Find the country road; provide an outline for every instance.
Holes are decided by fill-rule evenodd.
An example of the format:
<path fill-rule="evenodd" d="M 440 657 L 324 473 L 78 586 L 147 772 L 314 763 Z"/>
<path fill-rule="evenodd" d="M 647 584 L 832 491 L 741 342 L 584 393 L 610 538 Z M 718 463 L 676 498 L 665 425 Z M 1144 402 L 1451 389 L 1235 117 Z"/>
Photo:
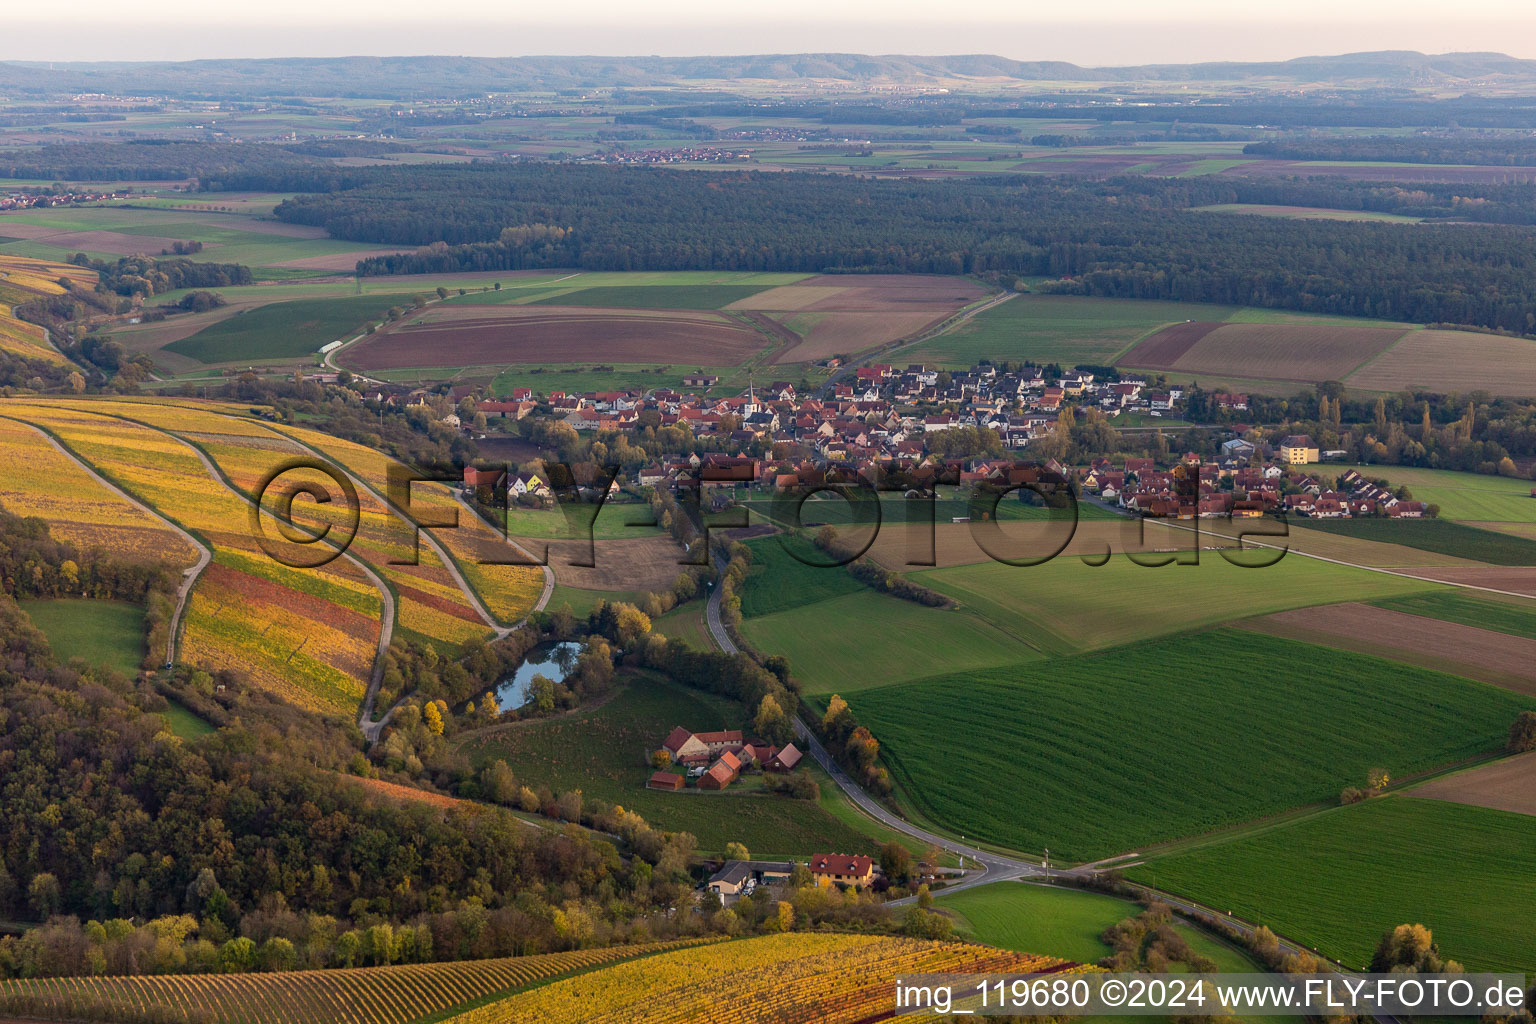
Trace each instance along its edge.
<path fill-rule="evenodd" d="M 801 719 L 797 716 L 793 722 L 797 738 L 834 782 L 862 812 L 886 827 L 918 840 L 961 855 L 980 864 L 982 870 L 969 872 L 959 881 L 946 885 L 945 892 L 952 892 L 982 884 L 1044 874 L 1044 867 L 982 850 L 923 829 L 890 812 L 871 797 L 835 762 Z M 722 651 L 732 654 L 741 653 L 724 626 L 721 618 L 722 588 L 717 584 L 712 586 L 706 609 L 706 622 L 712 637 Z M 899 906 L 916 900 L 916 896 L 891 903 Z M 717 572 L 723 572 L 723 564 L 716 558 Z"/>

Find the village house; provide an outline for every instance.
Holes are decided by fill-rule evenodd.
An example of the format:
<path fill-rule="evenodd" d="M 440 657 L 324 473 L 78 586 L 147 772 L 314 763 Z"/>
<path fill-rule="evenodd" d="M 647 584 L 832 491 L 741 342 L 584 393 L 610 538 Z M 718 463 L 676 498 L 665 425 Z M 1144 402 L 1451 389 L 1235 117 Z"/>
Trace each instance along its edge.
<path fill-rule="evenodd" d="M 1289 435 L 1281 440 L 1279 446 L 1279 459 L 1291 465 L 1300 465 L 1319 462 L 1319 448 L 1309 435 Z"/>
<path fill-rule="evenodd" d="M 839 884 L 858 887 L 867 886 L 873 881 L 874 863 L 870 857 L 861 855 L 831 854 L 816 854 L 810 860 L 810 870 L 817 883 L 823 885 Z"/>

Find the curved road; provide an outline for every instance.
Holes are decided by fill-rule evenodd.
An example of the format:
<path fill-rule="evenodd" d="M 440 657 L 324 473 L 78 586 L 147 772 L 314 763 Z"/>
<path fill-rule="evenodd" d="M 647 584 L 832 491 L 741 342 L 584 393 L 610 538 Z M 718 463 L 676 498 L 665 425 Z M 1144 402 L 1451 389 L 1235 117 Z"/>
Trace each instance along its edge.
<path fill-rule="evenodd" d="M 65 447 L 46 430 L 22 420 L 12 419 L 38 433 L 61 454 L 72 462 L 96 482 L 176 533 L 191 545 L 198 555 L 197 563 L 183 572 L 183 580 L 177 590 L 177 601 L 170 621 L 167 645 L 167 665 L 174 663 L 181 623 L 192 586 L 211 560 L 211 551 L 194 536 L 173 522 L 127 493 L 107 479 Z"/>
<path fill-rule="evenodd" d="M 871 797 L 835 762 L 801 719 L 796 717 L 793 723 L 797 739 L 855 805 L 867 815 L 884 826 L 918 840 L 961 855 L 980 864 L 982 869 L 967 872 L 961 880 L 945 885 L 946 893 L 992 882 L 1044 875 L 1046 870 L 1042 866 L 979 849 L 923 829 L 890 812 Z M 741 653 L 724 626 L 721 616 L 722 589 L 717 583 L 712 585 L 706 609 L 706 622 L 712 637 L 721 650 L 730 654 Z M 916 900 L 916 896 L 891 903 L 899 906 Z M 724 564 L 716 557 L 716 573 L 723 573 Z"/>

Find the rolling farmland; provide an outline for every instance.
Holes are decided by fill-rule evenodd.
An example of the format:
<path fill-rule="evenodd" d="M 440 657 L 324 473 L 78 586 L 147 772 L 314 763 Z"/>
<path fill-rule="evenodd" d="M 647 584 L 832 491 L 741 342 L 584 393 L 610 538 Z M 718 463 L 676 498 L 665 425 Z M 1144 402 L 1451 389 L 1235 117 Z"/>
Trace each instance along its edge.
<path fill-rule="evenodd" d="M 4 246 L 0 246 L 0 352 L 14 354 L 30 359 L 63 365 L 68 361 L 49 342 L 46 331 L 40 326 L 16 318 L 12 313 L 13 307 L 39 297 L 64 294 L 65 288 L 57 282 L 64 277 L 77 285 L 89 288 L 95 284 L 96 274 L 71 265 L 4 254 Z"/>
<path fill-rule="evenodd" d="M 212 1022 L 216 1024 L 405 1024 L 504 994 L 549 979 L 626 959 L 649 956 L 686 947 L 690 942 L 665 942 L 508 958 L 331 970 L 224 975 L 167 975 L 127 977 L 0 980 L 0 1012 L 53 1017 L 111 1013 L 114 1020 Z"/>
<path fill-rule="evenodd" d="M 1166 371 L 1177 379 L 1192 377 L 1231 377 L 1303 382 L 1343 379 L 1360 366 L 1385 351 L 1403 335 L 1403 328 L 1269 323 L 1178 324 L 1148 338 L 1118 360 L 1131 368 Z"/>
<path fill-rule="evenodd" d="M 1509 724 L 1530 699 L 1454 677 L 1359 655 L 1237 631 L 1222 630 L 1010 669 L 986 670 L 852 692 L 846 696 L 859 719 L 874 733 L 907 801 L 958 831 L 1020 849 L 1048 848 L 1065 859 L 1090 860 L 1270 815 L 1304 804 L 1335 799 L 1343 786 L 1363 784 L 1368 769 L 1382 765 L 1398 777 L 1492 751 L 1504 744 Z M 934 735 L 969 737 L 965 757 L 952 756 Z M 998 790 L 1019 794 L 1023 804 L 994 799 Z"/>
<path fill-rule="evenodd" d="M 1251 920 L 1259 921 L 1356 969 L 1365 967 L 1381 934 L 1401 923 L 1421 923 L 1431 928 L 1443 955 L 1475 970 L 1530 972 L 1536 968 L 1536 935 L 1528 926 L 1536 911 L 1536 894 L 1529 881 L 1536 868 L 1536 848 L 1531 844 L 1532 820 L 1530 816 L 1398 795 L 1375 799 L 1156 859 L 1129 872 L 1137 881 L 1150 881 L 1154 870 L 1159 884 Z"/>
<path fill-rule="evenodd" d="M 1409 332 L 1386 351 L 1343 380 L 1353 389 L 1391 391 L 1426 388 L 1441 392 L 1485 390 L 1503 395 L 1536 398 L 1536 341 L 1463 331 L 1426 329 Z"/>

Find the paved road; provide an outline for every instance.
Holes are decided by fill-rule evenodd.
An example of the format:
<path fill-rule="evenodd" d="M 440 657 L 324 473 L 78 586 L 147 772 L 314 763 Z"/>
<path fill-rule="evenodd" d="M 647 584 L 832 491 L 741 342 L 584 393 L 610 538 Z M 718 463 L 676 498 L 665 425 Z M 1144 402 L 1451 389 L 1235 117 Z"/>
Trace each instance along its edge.
<path fill-rule="evenodd" d="M 192 546 L 198 555 L 197 562 L 183 573 L 183 580 L 177 590 L 177 601 L 170 621 L 167 648 L 167 664 L 173 664 L 183 616 L 194 583 L 211 560 L 211 551 L 190 533 L 124 491 L 98 473 L 95 469 L 78 458 L 47 432 L 25 421 L 14 420 L 36 431 L 63 455 L 99 484 L 175 532 Z"/>

